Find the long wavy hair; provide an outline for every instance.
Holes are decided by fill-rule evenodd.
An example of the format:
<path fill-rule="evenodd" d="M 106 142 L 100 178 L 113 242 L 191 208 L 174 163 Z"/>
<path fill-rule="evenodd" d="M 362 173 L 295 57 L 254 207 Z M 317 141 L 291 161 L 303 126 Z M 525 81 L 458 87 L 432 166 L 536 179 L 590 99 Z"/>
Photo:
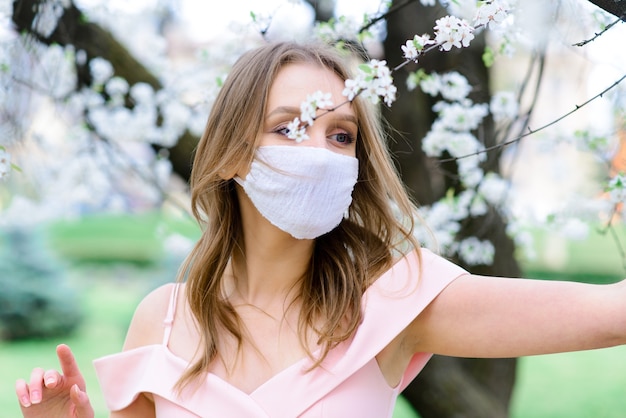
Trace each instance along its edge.
<path fill-rule="evenodd" d="M 312 63 L 331 70 L 343 80 L 350 78 L 356 57 L 326 44 L 281 42 L 268 44 L 246 53 L 235 63 L 214 103 L 203 135 L 196 150 L 190 183 L 193 214 L 202 226 L 202 236 L 181 267 L 179 280 L 186 280 L 186 297 L 201 336 L 202 345 L 199 358 L 187 370 L 178 383 L 183 385 L 203 375 L 219 355 L 218 348 L 225 332 L 232 334 L 241 349 L 245 336 L 240 319 L 234 308 L 223 295 L 223 276 L 235 248 L 242 248 L 243 232 L 234 180 L 229 180 L 240 167 L 247 167 L 251 163 L 262 131 L 267 99 L 273 80 L 284 65 L 291 63 Z M 415 210 L 396 172 L 385 143 L 386 139 L 378 108 L 358 96 L 351 104 L 359 122 L 355 153 L 359 161 L 359 172 L 348 217 L 330 232 L 316 239 L 312 258 L 296 298 L 301 307 L 297 331 L 301 341 L 314 362 L 313 368 L 319 366 L 330 350 L 353 335 L 362 320 L 362 297 L 369 285 L 390 267 L 399 255 L 419 246 L 413 237 Z M 307 335 L 316 335 L 320 355 L 315 356 L 310 352 Z"/>

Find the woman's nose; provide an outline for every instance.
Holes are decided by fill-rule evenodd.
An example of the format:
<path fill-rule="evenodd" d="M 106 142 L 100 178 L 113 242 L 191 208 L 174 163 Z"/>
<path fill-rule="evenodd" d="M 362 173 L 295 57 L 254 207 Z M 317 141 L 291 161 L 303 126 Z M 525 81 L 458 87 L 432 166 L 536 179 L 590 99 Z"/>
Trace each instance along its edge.
<path fill-rule="evenodd" d="M 307 129 L 307 134 L 309 138 L 306 142 L 307 146 L 324 148 L 328 148 L 328 142 L 324 131 L 320 129 L 316 129 L 316 126 L 312 126 Z"/>

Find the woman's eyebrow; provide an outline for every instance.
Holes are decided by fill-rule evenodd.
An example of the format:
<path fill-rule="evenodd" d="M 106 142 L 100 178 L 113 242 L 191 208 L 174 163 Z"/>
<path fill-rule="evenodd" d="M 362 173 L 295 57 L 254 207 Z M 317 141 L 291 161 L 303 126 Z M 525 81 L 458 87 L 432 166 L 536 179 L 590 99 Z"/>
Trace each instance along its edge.
<path fill-rule="evenodd" d="M 267 118 L 271 117 L 278 114 L 283 115 L 287 114 L 288 115 L 300 115 L 301 112 L 300 108 L 291 106 L 279 106 L 267 114 Z"/>
<path fill-rule="evenodd" d="M 267 114 L 266 118 L 269 118 L 275 115 L 291 115 L 300 116 L 301 112 L 300 108 L 292 106 L 279 106 L 272 110 L 271 112 Z M 334 118 L 340 120 L 350 122 L 358 126 L 358 119 L 354 115 L 343 113 L 339 113 L 335 111 L 332 111 Z M 319 109 L 323 112 L 325 109 Z"/>

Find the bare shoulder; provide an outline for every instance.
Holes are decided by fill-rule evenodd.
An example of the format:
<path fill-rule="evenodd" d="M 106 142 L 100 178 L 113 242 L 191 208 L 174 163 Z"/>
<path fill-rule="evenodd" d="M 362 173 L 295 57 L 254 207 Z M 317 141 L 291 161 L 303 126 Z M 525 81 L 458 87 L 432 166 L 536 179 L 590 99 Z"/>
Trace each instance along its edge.
<path fill-rule="evenodd" d="M 146 345 L 161 343 L 163 336 L 164 327 L 163 326 L 174 287 L 174 283 L 168 283 L 153 290 L 142 299 L 136 309 L 129 327 L 124 346 L 124 351 Z"/>

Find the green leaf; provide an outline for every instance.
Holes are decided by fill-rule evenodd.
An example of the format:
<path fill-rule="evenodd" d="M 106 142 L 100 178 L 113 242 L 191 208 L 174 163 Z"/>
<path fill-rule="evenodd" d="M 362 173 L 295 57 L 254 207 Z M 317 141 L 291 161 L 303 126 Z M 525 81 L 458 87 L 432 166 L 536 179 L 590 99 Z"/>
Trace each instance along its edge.
<path fill-rule="evenodd" d="M 358 67 L 361 71 L 367 74 L 372 74 L 372 68 L 367 64 L 360 64 Z"/>
<path fill-rule="evenodd" d="M 484 51 L 482 57 L 483 62 L 486 67 L 489 68 L 495 63 L 495 54 L 492 48 L 488 46 L 486 46 Z"/>

